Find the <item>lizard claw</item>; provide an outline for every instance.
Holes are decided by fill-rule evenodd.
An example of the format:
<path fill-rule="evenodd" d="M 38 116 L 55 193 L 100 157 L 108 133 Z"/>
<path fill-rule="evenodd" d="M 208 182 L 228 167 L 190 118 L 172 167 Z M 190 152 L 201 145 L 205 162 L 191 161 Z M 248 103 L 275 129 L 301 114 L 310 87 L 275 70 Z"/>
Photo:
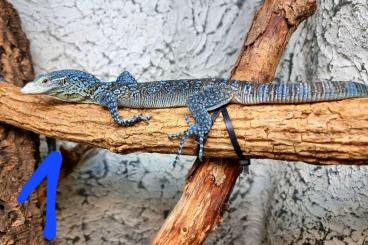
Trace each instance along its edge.
<path fill-rule="evenodd" d="M 185 133 L 190 129 L 183 131 L 182 131 L 178 133 L 176 133 L 168 134 L 168 138 L 171 140 L 173 140 L 179 138 L 180 138 L 185 135 Z M 185 115 L 185 121 L 190 128 L 192 126 L 195 125 L 191 123 L 188 115 L 186 113 Z"/>
<path fill-rule="evenodd" d="M 189 127 L 193 125 L 190 121 L 190 119 L 188 115 L 188 114 L 183 115 L 185 116 L 185 121 Z"/>
<path fill-rule="evenodd" d="M 147 123 L 148 125 L 149 123 L 149 121 L 152 117 L 153 116 L 140 114 L 139 113 L 138 118 L 139 116 L 142 121 Z"/>
<path fill-rule="evenodd" d="M 188 130 L 184 131 L 183 135 L 184 134 L 181 138 L 179 145 L 179 147 L 176 154 L 173 164 L 174 169 L 176 165 L 176 164 L 179 160 L 179 158 L 181 154 L 185 143 L 189 137 L 188 132 Z"/>
<path fill-rule="evenodd" d="M 119 120 L 118 122 L 120 125 L 127 126 L 134 124 L 141 121 L 148 123 L 151 118 L 151 116 L 148 116 L 141 114 L 137 115 L 135 115 L 130 118 Z"/>
<path fill-rule="evenodd" d="M 182 131 L 178 133 L 168 134 L 168 138 L 171 140 L 178 139 L 176 138 L 181 138 L 183 135 L 184 137 L 184 135 L 187 130 L 186 131 Z"/>
<path fill-rule="evenodd" d="M 198 143 L 199 147 L 198 156 L 199 159 L 202 163 L 203 155 L 204 141 L 205 135 L 198 135 Z"/>

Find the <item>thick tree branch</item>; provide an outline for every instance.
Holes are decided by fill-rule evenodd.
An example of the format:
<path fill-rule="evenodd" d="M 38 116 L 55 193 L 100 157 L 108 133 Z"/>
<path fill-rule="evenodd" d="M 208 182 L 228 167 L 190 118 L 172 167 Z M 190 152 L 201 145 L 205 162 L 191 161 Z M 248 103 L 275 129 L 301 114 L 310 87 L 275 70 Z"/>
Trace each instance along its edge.
<path fill-rule="evenodd" d="M 363 98 L 334 102 L 294 105 L 271 105 L 249 106 L 233 105 L 229 106 L 229 112 L 242 150 L 254 158 L 264 158 L 305 161 L 311 163 L 333 164 L 344 163 L 361 163 L 368 159 L 367 149 L 368 141 L 368 99 Z M 126 115 L 142 113 L 154 116 L 149 125 L 141 123 L 131 127 L 120 127 L 113 122 L 108 111 L 97 105 L 59 103 L 42 96 L 22 95 L 17 87 L 4 83 L 0 83 L 0 121 L 35 132 L 60 139 L 85 143 L 108 149 L 115 152 L 126 153 L 139 151 L 150 152 L 173 153 L 177 150 L 178 141 L 168 141 L 167 133 L 184 130 L 187 126 L 184 120 L 184 113 L 188 113 L 187 108 L 144 110 L 122 109 L 121 114 Z M 235 156 L 223 123 L 222 118 L 218 118 L 212 129 L 205 147 L 205 156 L 226 158 Z M 196 147 L 194 140 L 190 140 L 186 145 L 184 153 L 194 155 Z"/>
<path fill-rule="evenodd" d="M 152 244 L 202 244 L 210 232 L 220 223 L 226 204 L 241 168 L 238 162 L 229 158 L 222 160 L 218 158 L 205 159 L 204 164 L 195 164 L 190 171 L 190 175 L 184 187 L 183 195 L 154 239 Z M 272 79 L 283 50 L 290 36 L 300 21 L 313 13 L 316 7 L 314 1 L 297 0 L 293 2 L 278 0 L 266 0 L 254 19 L 238 61 L 232 72 L 232 78 L 265 82 Z M 283 111 L 280 106 L 250 107 L 232 106 L 230 112 L 235 128 L 236 133 L 241 140 L 241 145 L 244 151 L 248 146 L 253 156 L 259 152 L 277 157 L 276 152 L 280 149 L 274 146 L 276 139 L 283 147 L 293 145 L 290 141 L 280 141 L 280 135 L 290 140 L 288 133 L 295 132 L 283 127 L 288 123 L 283 121 L 291 116 L 284 117 L 283 113 L 279 114 L 279 110 Z M 210 147 L 220 146 L 217 150 L 222 147 L 228 149 L 219 138 L 217 143 Z M 275 123 L 270 129 L 270 122 Z M 223 128 L 220 135 L 224 136 Z M 293 157 L 297 155 L 295 149 Z M 277 126 L 282 125 L 283 130 Z M 290 111 L 294 106 L 289 106 Z M 295 125 L 289 124 L 295 129 Z M 290 19 L 294 20 L 291 24 Z"/>
<path fill-rule="evenodd" d="M 168 244 L 172 245 L 181 244 L 201 244 L 212 230 L 214 230 L 216 226 L 221 220 L 224 210 L 224 204 L 226 204 L 238 175 L 242 170 L 236 162 L 231 163 L 230 159 L 219 159 L 205 158 L 204 161 L 195 166 L 195 172 L 188 177 L 181 197 L 162 227 L 152 242 L 152 244 Z"/>
<path fill-rule="evenodd" d="M 316 0 L 288 0 L 284 1 L 280 0 L 265 0 L 263 6 L 256 14 L 253 20 L 251 28 L 248 33 L 240 56 L 232 72 L 232 78 L 237 79 L 250 80 L 262 82 L 268 82 L 272 80 L 280 59 L 291 35 L 302 21 L 313 14 L 316 8 Z"/>

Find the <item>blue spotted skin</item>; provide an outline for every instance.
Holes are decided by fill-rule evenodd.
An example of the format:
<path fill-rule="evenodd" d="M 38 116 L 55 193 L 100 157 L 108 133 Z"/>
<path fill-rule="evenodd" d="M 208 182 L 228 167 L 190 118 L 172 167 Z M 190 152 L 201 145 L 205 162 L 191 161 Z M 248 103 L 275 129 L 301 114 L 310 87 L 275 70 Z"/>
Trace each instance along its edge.
<path fill-rule="evenodd" d="M 150 82 L 137 82 L 129 72 L 125 71 L 113 82 L 102 82 L 94 76 L 86 72 L 75 70 L 62 70 L 52 72 L 39 76 L 32 82 L 28 84 L 21 90 L 26 93 L 43 93 L 67 101 L 85 103 L 96 103 L 108 108 L 114 121 L 120 125 L 127 126 L 143 121 L 148 121 L 151 116 L 137 115 L 123 120 L 118 111 L 118 107 L 145 108 L 188 107 L 196 123 L 191 124 L 186 116 L 185 120 L 190 127 L 183 132 L 169 135 L 170 139 L 180 138 L 179 149 L 175 161 L 177 161 L 187 139 L 192 136 L 197 136 L 199 146 L 199 158 L 202 159 L 204 138 L 209 131 L 213 123 L 209 112 L 228 103 L 235 103 L 247 105 L 262 104 L 292 104 L 339 100 L 349 98 L 368 96 L 368 86 L 360 83 L 339 81 L 329 81 L 310 83 L 301 83 L 287 84 L 278 81 L 266 84 L 259 84 L 255 82 L 222 79 L 218 78 L 158 81 Z"/>

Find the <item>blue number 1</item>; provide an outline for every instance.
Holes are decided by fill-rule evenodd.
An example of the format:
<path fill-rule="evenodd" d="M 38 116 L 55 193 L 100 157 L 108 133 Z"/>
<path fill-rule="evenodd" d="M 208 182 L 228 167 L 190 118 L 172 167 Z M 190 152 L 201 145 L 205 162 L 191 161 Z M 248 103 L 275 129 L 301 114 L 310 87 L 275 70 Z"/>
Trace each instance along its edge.
<path fill-rule="evenodd" d="M 19 203 L 23 204 L 32 192 L 34 190 L 40 185 L 41 181 L 47 177 L 46 184 L 46 222 L 45 227 L 43 233 L 46 239 L 51 240 L 56 237 L 56 195 L 58 180 L 59 175 L 62 161 L 62 156 L 60 152 L 52 151 L 46 158 L 38 167 L 36 170 L 25 184 L 17 198 Z"/>

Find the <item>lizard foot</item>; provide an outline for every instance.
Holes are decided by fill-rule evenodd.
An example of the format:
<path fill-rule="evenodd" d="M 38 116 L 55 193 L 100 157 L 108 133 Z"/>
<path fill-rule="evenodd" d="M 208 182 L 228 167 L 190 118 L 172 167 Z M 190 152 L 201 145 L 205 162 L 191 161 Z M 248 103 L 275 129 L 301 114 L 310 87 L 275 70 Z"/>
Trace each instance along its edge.
<path fill-rule="evenodd" d="M 192 134 L 188 136 L 187 135 L 189 131 L 189 128 L 188 130 L 182 131 L 178 133 L 168 134 L 168 138 L 171 140 L 174 140 L 179 138 L 181 139 L 186 137 L 189 138 L 189 137 L 194 134 Z M 196 142 L 198 143 L 197 140 Z"/>
<path fill-rule="evenodd" d="M 115 120 L 119 125 L 124 126 L 129 126 L 142 121 L 148 123 L 151 118 L 151 116 L 150 116 L 139 114 L 140 115 L 135 115 L 131 117 L 126 119 L 116 118 Z"/>
<path fill-rule="evenodd" d="M 179 138 L 182 138 L 188 130 L 184 130 L 186 131 L 182 131 L 178 133 L 170 134 L 168 136 L 169 139 L 172 140 Z M 185 116 L 185 121 L 189 127 L 193 126 L 194 124 L 190 122 L 189 116 L 187 114 L 183 115 Z"/>
<path fill-rule="evenodd" d="M 170 134 L 168 134 L 168 138 L 171 140 L 177 139 L 180 138 L 181 138 L 185 135 L 183 134 L 187 131 L 182 131 L 182 132 Z"/>
<path fill-rule="evenodd" d="M 168 134 L 168 138 L 171 140 L 178 139 L 178 138 L 182 138 L 189 129 L 188 130 L 182 131 L 178 133 L 176 133 Z M 188 115 L 186 113 L 185 116 L 185 120 L 188 126 L 191 127 L 196 125 L 192 123 L 191 123 Z M 211 119 L 211 125 L 213 124 L 216 119 L 218 115 L 218 113 L 216 113 L 216 115 L 215 113 Z M 195 142 L 199 144 L 199 141 L 197 141 Z M 208 134 L 208 131 L 207 132 Z"/>
<path fill-rule="evenodd" d="M 153 116 L 140 114 L 138 116 L 140 117 L 142 121 L 148 124 L 149 124 L 149 121 L 152 117 Z"/>
<path fill-rule="evenodd" d="M 121 126 L 129 126 L 135 124 L 135 123 L 143 121 L 147 123 L 151 118 L 151 116 L 143 115 L 144 114 L 135 115 L 129 118 L 125 119 L 121 117 L 118 110 L 118 106 L 116 101 L 111 99 L 111 95 L 109 94 L 108 94 L 104 96 L 107 97 L 108 101 L 107 102 L 102 100 L 99 102 L 103 105 L 106 105 L 111 114 L 112 118 L 115 122 Z"/>
<path fill-rule="evenodd" d="M 178 148 L 175 159 L 173 163 L 174 168 L 175 166 L 178 161 L 184 147 L 185 142 L 193 135 L 196 135 L 198 140 L 199 148 L 198 156 L 200 160 L 201 161 L 202 161 L 203 155 L 203 147 L 205 136 L 208 133 L 209 129 L 208 127 L 204 127 L 198 124 L 192 124 L 187 130 L 174 134 L 172 134 L 168 135 L 169 139 L 171 140 L 175 139 L 180 138 L 179 148 Z"/>

